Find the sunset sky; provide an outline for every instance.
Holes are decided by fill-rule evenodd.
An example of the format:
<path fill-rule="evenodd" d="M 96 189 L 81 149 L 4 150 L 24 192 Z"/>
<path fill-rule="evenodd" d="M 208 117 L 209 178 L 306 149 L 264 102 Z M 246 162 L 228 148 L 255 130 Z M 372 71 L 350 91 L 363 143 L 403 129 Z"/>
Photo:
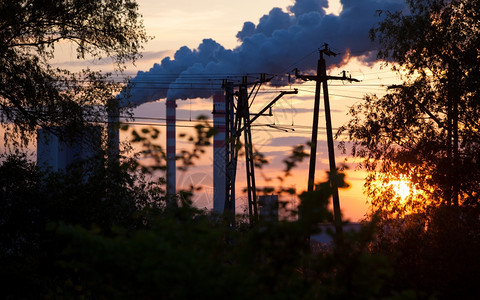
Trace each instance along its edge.
<path fill-rule="evenodd" d="M 256 124 L 281 126 L 282 130 L 266 126 L 255 127 L 253 133 L 253 145 L 269 159 L 271 166 L 257 173 L 258 186 L 279 184 L 274 180 L 265 184 L 261 174 L 275 178 L 283 166 L 282 162 L 287 156 L 292 146 L 310 141 L 313 101 L 315 87 L 313 82 L 298 82 L 287 84 L 287 73 L 297 68 L 306 73 L 316 68 L 319 50 L 325 42 L 340 55 L 327 59 L 330 75 L 339 75 L 343 69 L 362 82 L 353 84 L 340 81 L 329 82 L 329 87 L 334 131 L 348 120 L 347 108 L 360 100 L 367 93 L 383 94 L 386 86 L 398 80 L 388 67 L 382 69 L 375 58 L 376 46 L 368 40 L 368 31 L 379 19 L 375 13 L 377 9 L 399 10 L 401 1 L 388 1 L 372 0 L 360 1 L 348 0 L 338 1 L 330 0 L 326 9 L 326 1 L 304 0 L 260 0 L 229 1 L 221 0 L 196 1 L 182 0 L 138 0 L 147 32 L 153 39 L 145 45 L 143 56 L 134 66 L 129 66 L 126 73 L 137 81 L 137 88 L 133 90 L 134 99 L 139 105 L 135 110 L 135 116 L 142 118 L 165 118 L 165 96 L 188 100 L 177 100 L 177 124 L 191 125 L 190 120 L 201 114 L 211 117 L 212 105 L 211 92 L 218 88 L 221 77 L 231 76 L 232 80 L 237 76 L 263 72 L 275 75 L 274 81 L 280 87 L 264 86 L 252 107 L 252 112 L 260 109 L 282 90 L 299 89 L 299 94 L 285 96 L 273 107 L 274 117 L 261 117 Z M 346 218 L 355 221 L 362 219 L 367 209 L 366 200 L 361 191 L 365 172 L 355 170 L 351 158 L 348 162 L 347 180 L 351 185 L 350 189 L 340 191 L 341 208 Z M 212 208 L 212 153 L 208 152 L 203 160 L 187 174 L 177 173 L 177 186 L 183 183 L 200 185 L 205 188 L 194 200 L 199 207 Z M 317 159 L 317 181 L 324 178 L 328 165 L 323 107 L 323 102 L 321 108 L 318 152 Z M 287 182 L 299 192 L 306 189 L 308 163 L 307 159 Z M 57 64 L 77 69 L 89 63 L 77 63 L 74 57 L 65 56 L 65 50 Z M 107 71 L 111 68 L 107 60 L 88 64 L 90 67 Z M 241 162 L 237 171 L 239 186 L 243 180 L 245 170 Z M 336 148 L 337 165 L 344 163 L 346 157 Z M 211 87 L 210 91 L 198 92 L 194 88 L 206 84 Z M 191 78 L 197 74 L 203 74 L 206 81 L 199 83 Z M 245 206 L 244 200 L 238 199 L 237 211 L 241 211 Z M 177 140 L 177 152 L 189 144 Z M 165 122 L 138 118 L 138 122 L 150 123 Z M 185 129 L 177 128 L 177 134 Z M 162 62 L 167 57 L 171 58 Z"/>

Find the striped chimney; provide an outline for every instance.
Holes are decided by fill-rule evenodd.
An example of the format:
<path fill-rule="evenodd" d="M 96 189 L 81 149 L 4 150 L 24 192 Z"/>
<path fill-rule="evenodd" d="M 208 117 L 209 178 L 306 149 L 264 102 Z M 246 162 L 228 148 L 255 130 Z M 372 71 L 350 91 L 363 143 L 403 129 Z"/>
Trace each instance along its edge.
<path fill-rule="evenodd" d="M 217 92 L 213 97 L 213 113 L 214 127 L 218 133 L 214 137 L 213 181 L 214 191 L 213 210 L 218 213 L 224 213 L 225 200 L 227 196 L 226 185 L 226 118 L 226 98 L 223 92 Z"/>

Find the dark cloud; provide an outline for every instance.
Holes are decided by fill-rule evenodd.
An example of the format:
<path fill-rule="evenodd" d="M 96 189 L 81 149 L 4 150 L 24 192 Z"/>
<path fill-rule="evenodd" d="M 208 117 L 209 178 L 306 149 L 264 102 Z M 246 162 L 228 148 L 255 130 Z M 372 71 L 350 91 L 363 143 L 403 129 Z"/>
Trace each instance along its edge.
<path fill-rule="evenodd" d="M 394 11 L 404 8 L 404 0 L 342 0 L 343 9 L 339 16 L 325 14 L 324 8 L 328 6 L 326 0 L 297 0 L 286 12 L 276 7 L 261 18 L 256 26 L 253 22 L 246 22 L 237 36 L 242 44 L 233 50 L 226 49 L 212 39 L 206 39 L 194 50 L 184 46 L 176 52 L 173 58 L 168 57 L 162 60 L 160 64 L 156 64 L 147 72 L 139 72 L 132 82 L 134 86 L 131 100 L 135 105 L 164 98 L 181 99 L 210 97 L 214 91 L 221 89 L 221 80 L 235 74 L 264 73 L 284 75 L 288 67 L 298 67 L 303 71 L 316 69 L 316 58 L 298 61 L 307 54 L 313 53 L 325 43 L 330 44 L 333 49 L 342 54 L 328 60 L 329 64 L 341 65 L 347 56 L 358 58 L 366 64 L 375 60 L 374 47 L 369 40 L 368 32 L 379 20 L 375 13 L 378 9 Z M 280 80 L 275 83 L 280 86 L 286 82 Z"/>
<path fill-rule="evenodd" d="M 268 37 L 272 37 L 273 33 L 278 30 L 283 29 L 287 29 L 293 24 L 294 20 L 290 15 L 290 14 L 283 11 L 279 8 L 273 8 L 268 15 L 261 17 L 257 26 L 256 26 L 251 22 L 245 22 L 242 30 L 237 35 L 240 41 L 244 41 L 246 37 L 252 36 L 256 34 L 262 34 Z"/>
<path fill-rule="evenodd" d="M 328 8 L 328 1 L 326 0 L 297 0 L 295 4 L 294 5 L 289 7 L 289 10 L 296 16 L 300 16 L 304 14 L 306 14 L 310 12 L 318 12 L 325 15 L 324 8 Z"/>

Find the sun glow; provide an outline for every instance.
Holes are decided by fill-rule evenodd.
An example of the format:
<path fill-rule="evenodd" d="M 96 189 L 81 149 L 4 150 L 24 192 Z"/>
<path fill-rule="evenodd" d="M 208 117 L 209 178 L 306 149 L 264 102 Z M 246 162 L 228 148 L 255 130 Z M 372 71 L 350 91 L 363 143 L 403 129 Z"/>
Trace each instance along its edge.
<path fill-rule="evenodd" d="M 402 175 L 399 179 L 390 181 L 388 184 L 389 187 L 391 187 L 396 197 L 400 198 L 401 202 L 405 202 L 408 197 L 417 193 L 416 189 L 414 187 L 413 188 L 411 183 L 406 176 Z"/>
<path fill-rule="evenodd" d="M 389 184 L 393 189 L 397 197 L 401 198 L 402 201 L 406 199 L 411 193 L 411 189 L 406 179 L 402 178 L 403 179 L 391 181 Z"/>

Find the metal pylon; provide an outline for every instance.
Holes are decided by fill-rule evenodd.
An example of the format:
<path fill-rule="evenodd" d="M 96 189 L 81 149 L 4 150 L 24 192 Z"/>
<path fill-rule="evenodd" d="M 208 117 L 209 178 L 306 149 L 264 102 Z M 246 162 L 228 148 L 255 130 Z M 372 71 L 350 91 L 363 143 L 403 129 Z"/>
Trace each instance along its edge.
<path fill-rule="evenodd" d="M 248 82 L 247 76 L 244 76 L 241 83 L 237 84 L 224 80 L 223 86 L 225 90 L 226 112 L 226 168 L 227 172 L 226 177 L 226 188 L 225 211 L 235 214 L 235 186 L 236 172 L 239 152 L 244 146 L 246 165 L 248 208 L 250 221 L 254 223 L 258 220 L 258 210 L 256 192 L 253 146 L 251 129 L 251 125 L 257 118 L 261 116 L 279 100 L 284 94 L 297 94 L 298 90 L 292 91 L 283 91 L 274 99 L 267 104 L 258 114 L 250 114 L 250 108 L 258 91 L 263 83 L 270 81 L 273 77 L 267 79 L 265 74 L 261 74 L 260 79 L 253 82 Z M 241 138 L 242 132 L 244 136 L 244 144 L 242 145 Z M 251 86 L 250 93 L 247 89 Z M 238 90 L 234 91 L 235 87 Z"/>

